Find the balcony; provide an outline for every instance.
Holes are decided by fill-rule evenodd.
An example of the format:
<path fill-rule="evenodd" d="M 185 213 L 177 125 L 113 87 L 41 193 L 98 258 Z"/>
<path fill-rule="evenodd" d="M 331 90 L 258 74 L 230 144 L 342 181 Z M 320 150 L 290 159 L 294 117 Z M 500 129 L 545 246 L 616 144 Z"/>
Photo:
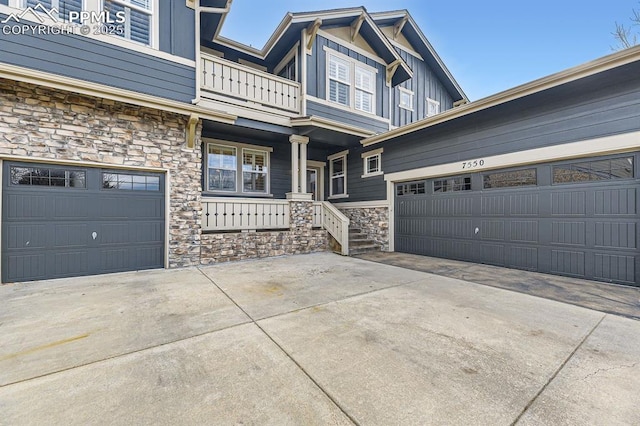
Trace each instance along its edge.
<path fill-rule="evenodd" d="M 201 70 L 202 74 L 201 87 L 201 99 L 224 102 L 251 109 L 274 113 L 291 117 L 300 115 L 300 84 L 296 82 L 234 62 L 201 52 Z"/>

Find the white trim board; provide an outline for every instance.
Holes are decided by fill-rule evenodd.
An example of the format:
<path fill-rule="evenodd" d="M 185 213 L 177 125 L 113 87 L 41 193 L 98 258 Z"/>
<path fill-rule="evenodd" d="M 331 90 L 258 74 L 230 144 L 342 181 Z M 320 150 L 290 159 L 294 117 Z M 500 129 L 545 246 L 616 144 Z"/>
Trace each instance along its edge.
<path fill-rule="evenodd" d="M 545 90 L 618 67 L 640 60 L 640 45 L 638 45 L 572 68 L 538 79 L 493 95 L 444 111 L 437 115 L 425 118 L 382 134 L 372 136 L 361 141 L 363 147 L 382 142 L 448 121 L 480 111 Z"/>
<path fill-rule="evenodd" d="M 367 208 L 373 208 L 388 207 L 388 200 L 374 200 L 370 201 L 352 202 L 331 203 L 335 206 L 340 209 L 344 209 Z"/>
<path fill-rule="evenodd" d="M 478 156 L 466 158 L 456 162 L 421 168 L 386 174 L 385 181 L 399 182 L 417 179 L 476 172 L 501 168 L 541 163 L 567 159 L 586 157 L 621 152 L 627 152 L 640 149 L 640 131 L 569 143 L 486 157 Z M 462 166 L 466 163 L 476 161 L 482 160 L 483 165 L 475 167 Z"/>
<path fill-rule="evenodd" d="M 55 74 L 45 73 L 36 70 L 0 63 L 0 78 L 29 83 L 55 89 L 68 91 L 82 94 L 155 109 L 172 112 L 188 116 L 193 113 L 198 114 L 201 118 L 233 125 L 238 116 L 223 112 L 212 110 L 176 101 L 104 85 L 67 77 Z"/>

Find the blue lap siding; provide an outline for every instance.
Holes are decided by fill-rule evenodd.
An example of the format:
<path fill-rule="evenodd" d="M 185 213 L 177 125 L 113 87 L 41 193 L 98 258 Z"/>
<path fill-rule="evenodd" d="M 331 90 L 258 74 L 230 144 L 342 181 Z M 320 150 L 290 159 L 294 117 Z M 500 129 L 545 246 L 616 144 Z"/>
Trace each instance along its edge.
<path fill-rule="evenodd" d="M 0 39 L 0 62 L 12 65 L 137 92 L 183 102 L 190 102 L 195 96 L 195 68 L 190 66 L 79 35 L 67 34 L 35 34 L 30 33 L 3 35 Z M 195 55 L 193 31 L 194 23 L 193 10 L 186 8 L 184 2 L 179 7 L 168 0 L 163 0 L 169 7 L 160 8 L 160 50 L 192 61 Z M 7 16 L 0 14 L 0 21 Z"/>

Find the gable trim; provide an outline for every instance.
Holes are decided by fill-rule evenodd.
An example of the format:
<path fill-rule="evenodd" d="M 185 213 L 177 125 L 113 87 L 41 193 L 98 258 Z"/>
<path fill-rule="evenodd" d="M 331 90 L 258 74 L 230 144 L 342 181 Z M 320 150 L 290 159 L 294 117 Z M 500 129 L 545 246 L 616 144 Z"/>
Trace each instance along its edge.
<path fill-rule="evenodd" d="M 370 59 L 384 66 L 387 66 L 386 62 L 381 57 L 375 56 L 363 49 L 357 46 L 353 45 L 348 45 L 349 42 L 333 35 L 327 32 L 322 30 L 318 30 L 317 36 L 318 35 L 328 40 L 336 43 Z M 325 46 L 325 48 L 332 50 L 332 52 L 337 52 L 332 49 Z"/>

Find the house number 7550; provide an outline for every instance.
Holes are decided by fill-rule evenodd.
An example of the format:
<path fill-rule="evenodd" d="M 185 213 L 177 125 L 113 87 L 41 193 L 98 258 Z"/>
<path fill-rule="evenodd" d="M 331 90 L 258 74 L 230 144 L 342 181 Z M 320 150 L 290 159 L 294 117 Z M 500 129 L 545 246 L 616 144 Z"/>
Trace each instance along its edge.
<path fill-rule="evenodd" d="M 483 166 L 485 162 L 484 159 L 476 159 L 478 160 L 474 160 L 463 162 L 462 165 L 462 169 L 468 169 L 475 168 Z"/>

